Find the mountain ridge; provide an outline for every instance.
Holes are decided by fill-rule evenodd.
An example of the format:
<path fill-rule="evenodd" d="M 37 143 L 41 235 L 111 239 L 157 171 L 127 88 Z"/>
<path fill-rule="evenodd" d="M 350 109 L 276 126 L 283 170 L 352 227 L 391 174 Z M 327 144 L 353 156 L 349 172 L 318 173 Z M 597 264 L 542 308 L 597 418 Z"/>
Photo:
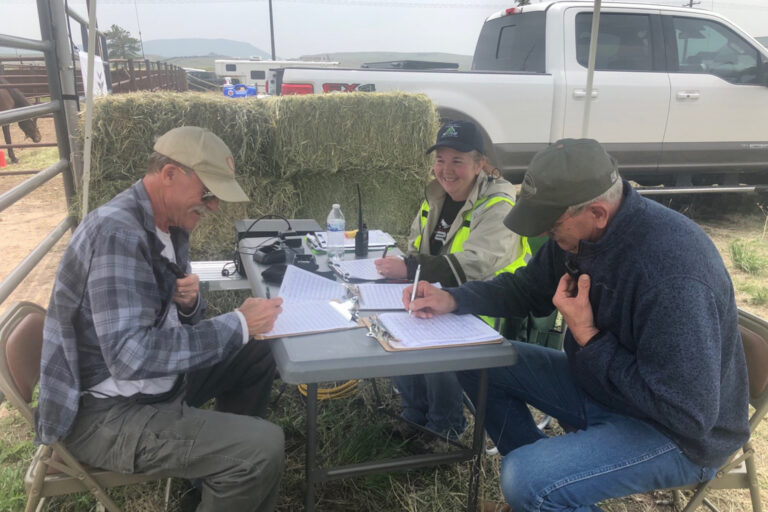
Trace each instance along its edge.
<path fill-rule="evenodd" d="M 144 53 L 156 55 L 166 58 L 171 58 L 193 56 L 205 56 L 213 54 L 217 56 L 228 56 L 234 58 L 249 58 L 253 56 L 269 59 L 272 55 L 249 43 L 222 38 L 209 39 L 201 38 L 171 38 L 144 41 Z"/>

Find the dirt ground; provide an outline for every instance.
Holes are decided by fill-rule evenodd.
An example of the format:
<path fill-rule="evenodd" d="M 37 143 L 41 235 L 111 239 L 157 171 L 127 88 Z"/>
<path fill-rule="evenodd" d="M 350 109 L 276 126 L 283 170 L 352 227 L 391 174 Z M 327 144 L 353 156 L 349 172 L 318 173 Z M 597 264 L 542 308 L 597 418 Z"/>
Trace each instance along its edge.
<path fill-rule="evenodd" d="M 0 252 L 3 256 L 0 260 L 0 280 L 5 279 L 9 274 L 49 232 L 66 217 L 67 211 L 62 178 L 59 174 L 12 206 L 0 212 Z M 29 300 L 47 307 L 55 273 L 60 258 L 71 234 L 67 233 L 4 303 L 9 304 L 17 300 Z M 36 148 L 15 150 L 19 163 L 14 165 L 10 164 L 10 159 L 6 158 L 7 166 L 0 169 L 0 195 L 31 177 L 30 175 L 4 176 L 3 172 L 41 169 L 38 160 L 34 158 Z M 40 119 L 38 124 L 42 137 L 42 142 L 56 142 L 52 119 Z M 23 141 L 23 134 L 15 123 L 11 129 L 12 141 L 19 143 Z"/>

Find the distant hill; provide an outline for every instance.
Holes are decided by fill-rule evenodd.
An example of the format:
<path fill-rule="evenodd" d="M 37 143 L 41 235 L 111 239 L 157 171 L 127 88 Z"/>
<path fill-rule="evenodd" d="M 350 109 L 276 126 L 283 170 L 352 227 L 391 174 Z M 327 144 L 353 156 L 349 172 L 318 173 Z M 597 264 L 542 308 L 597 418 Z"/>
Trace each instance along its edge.
<path fill-rule="evenodd" d="M 397 60 L 418 60 L 457 63 L 459 64 L 459 69 L 465 70 L 469 70 L 471 66 L 472 56 L 447 53 L 431 52 L 425 52 L 423 53 L 415 52 L 338 52 L 336 53 L 325 53 L 310 55 L 304 55 L 300 57 L 303 60 L 324 60 L 339 61 L 341 67 L 359 68 L 363 63 L 372 62 L 377 62 Z"/>
<path fill-rule="evenodd" d="M 191 38 L 189 39 L 173 39 L 151 40 L 143 42 L 145 54 L 157 55 L 165 58 L 193 56 L 206 56 L 213 54 L 220 57 L 225 56 L 233 58 L 248 58 L 252 56 L 258 56 L 268 60 L 272 55 L 248 43 L 225 39 L 209 39 Z"/>

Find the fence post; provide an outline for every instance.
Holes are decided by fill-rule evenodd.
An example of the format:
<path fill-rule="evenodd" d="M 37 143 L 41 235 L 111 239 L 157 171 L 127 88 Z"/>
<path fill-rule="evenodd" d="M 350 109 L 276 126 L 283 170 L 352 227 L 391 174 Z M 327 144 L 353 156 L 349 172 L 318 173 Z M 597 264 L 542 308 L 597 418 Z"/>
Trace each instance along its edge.
<path fill-rule="evenodd" d="M 164 89 L 166 90 L 170 90 L 169 69 L 167 61 L 166 63 L 163 63 L 163 69 Z"/>
<path fill-rule="evenodd" d="M 145 59 L 145 70 L 146 74 L 147 86 L 144 90 L 151 90 L 153 87 L 153 83 L 151 75 L 151 64 L 149 60 L 150 59 Z"/>
<path fill-rule="evenodd" d="M 128 68 L 130 84 L 130 90 L 135 93 L 137 89 L 136 86 L 135 75 L 134 62 L 133 58 L 128 58 Z"/>
<path fill-rule="evenodd" d="M 63 2 L 49 2 L 45 0 L 37 0 L 39 21 L 42 39 L 51 41 L 53 48 L 45 53 L 45 61 L 48 72 L 49 92 L 51 101 L 57 100 L 62 103 L 62 108 L 54 114 L 54 119 L 59 157 L 70 163 L 62 174 L 67 205 L 72 207 L 82 171 L 81 153 L 77 144 L 78 123 L 75 80 L 70 41 L 67 31 L 67 16 Z"/>

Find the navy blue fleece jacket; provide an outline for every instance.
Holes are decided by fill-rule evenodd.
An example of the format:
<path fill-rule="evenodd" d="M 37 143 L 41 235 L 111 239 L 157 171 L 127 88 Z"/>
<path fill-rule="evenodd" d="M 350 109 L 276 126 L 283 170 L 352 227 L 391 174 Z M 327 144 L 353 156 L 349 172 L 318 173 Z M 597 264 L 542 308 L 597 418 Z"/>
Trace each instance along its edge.
<path fill-rule="evenodd" d="M 591 278 L 590 301 L 599 333 L 582 349 L 568 332 L 564 342 L 574 379 L 591 398 L 616 411 L 646 420 L 670 437 L 692 461 L 707 467 L 719 466 L 748 439 L 748 398 L 746 365 L 737 322 L 737 311 L 732 284 L 718 251 L 705 233 L 688 218 L 640 196 L 625 181 L 623 203 L 599 242 L 581 241 L 577 255 L 564 252 L 556 243 L 548 240 L 528 265 L 511 274 L 502 274 L 490 281 L 465 283 L 462 287 L 449 289 L 459 305 L 458 313 L 473 313 L 494 316 L 524 316 L 530 311 L 541 316 L 554 310 L 551 299 L 565 270 L 564 261 L 567 257 Z"/>

